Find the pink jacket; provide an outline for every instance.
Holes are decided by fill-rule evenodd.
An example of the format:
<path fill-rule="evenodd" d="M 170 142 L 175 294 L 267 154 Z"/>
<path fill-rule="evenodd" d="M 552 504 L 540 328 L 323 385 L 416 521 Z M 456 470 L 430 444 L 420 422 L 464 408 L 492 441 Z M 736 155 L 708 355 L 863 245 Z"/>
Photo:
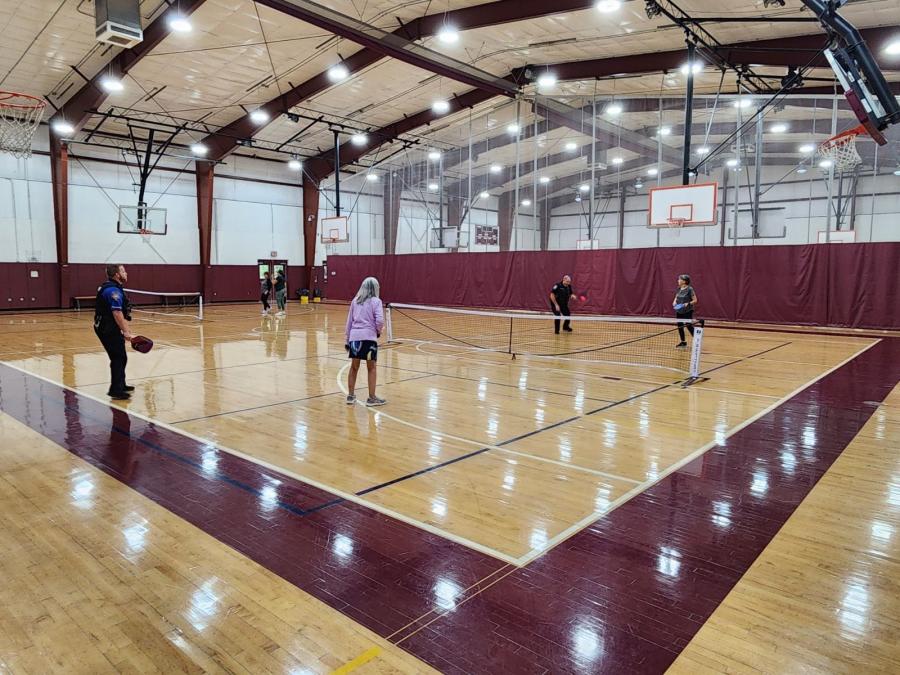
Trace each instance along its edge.
<path fill-rule="evenodd" d="M 379 335 L 384 327 L 384 319 L 382 301 L 378 298 L 369 298 L 362 304 L 352 301 L 349 309 L 345 332 L 345 338 L 347 342 L 366 340 L 377 341 Z"/>

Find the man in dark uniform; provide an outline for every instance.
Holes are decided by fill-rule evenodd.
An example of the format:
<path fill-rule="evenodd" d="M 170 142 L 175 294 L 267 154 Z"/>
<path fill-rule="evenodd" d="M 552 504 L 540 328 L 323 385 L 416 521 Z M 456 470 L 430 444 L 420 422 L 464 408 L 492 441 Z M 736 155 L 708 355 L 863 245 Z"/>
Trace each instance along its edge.
<path fill-rule="evenodd" d="M 573 294 L 574 290 L 571 285 L 571 276 L 565 275 L 562 280 L 553 286 L 549 295 L 552 313 L 556 316 L 565 316 L 567 317 L 571 315 L 568 305 L 569 301 Z M 573 332 L 570 326 L 570 322 L 568 319 L 563 322 L 563 330 L 567 332 Z M 555 333 L 559 335 L 560 329 L 560 319 L 554 320 Z"/>
<path fill-rule="evenodd" d="M 127 283 L 127 274 L 123 265 L 110 264 L 106 266 L 107 281 L 98 288 L 95 308 L 94 329 L 110 359 L 111 384 L 108 394 L 114 400 L 125 400 L 130 398 L 130 393 L 134 388 L 126 384 L 125 372 L 127 361 L 125 341 L 133 338 L 128 323 L 131 319 L 131 306 L 122 284 Z"/>

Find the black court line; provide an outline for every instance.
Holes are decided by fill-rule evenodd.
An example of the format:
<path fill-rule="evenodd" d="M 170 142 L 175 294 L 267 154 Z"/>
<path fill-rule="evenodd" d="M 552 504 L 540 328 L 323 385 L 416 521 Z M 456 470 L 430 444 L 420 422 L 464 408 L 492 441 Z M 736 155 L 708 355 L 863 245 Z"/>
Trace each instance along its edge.
<path fill-rule="evenodd" d="M 594 414 L 605 411 L 668 388 L 681 385 L 685 380 L 680 379 L 673 382 L 655 387 L 654 388 L 573 417 L 530 431 L 520 435 L 457 457 L 364 489 L 353 494 L 357 496 L 362 496 L 413 478 L 417 477 L 458 462 L 484 453 L 492 449 L 505 446 L 514 443 Z M 787 342 L 726 364 L 721 365 L 704 372 L 709 372 L 765 354 L 792 343 Z M 345 499 L 336 499 L 306 510 L 308 512 L 315 512 L 342 503 Z"/>
<path fill-rule="evenodd" d="M 295 403 L 299 403 L 315 399 L 322 398 L 339 394 L 343 395 L 343 390 L 338 390 L 309 396 L 301 398 L 277 402 L 235 410 L 228 411 L 170 422 L 166 423 L 172 425 L 228 415 L 232 415 L 245 412 Z M 424 375 L 381 383 L 381 386 L 385 386 L 427 378 L 432 376 L 432 374 L 426 374 Z M 353 391 L 358 391 L 367 389 L 366 385 L 360 385 Z"/>

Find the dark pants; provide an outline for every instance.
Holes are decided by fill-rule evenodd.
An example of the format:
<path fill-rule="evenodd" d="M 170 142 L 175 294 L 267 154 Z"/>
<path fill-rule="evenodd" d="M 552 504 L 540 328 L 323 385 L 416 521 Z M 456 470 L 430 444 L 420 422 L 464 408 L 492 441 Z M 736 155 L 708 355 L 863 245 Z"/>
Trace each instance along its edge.
<path fill-rule="evenodd" d="M 686 341 L 685 336 L 685 324 L 687 328 L 692 337 L 694 334 L 694 327 L 692 323 L 688 324 L 678 323 L 678 331 L 680 340 L 683 344 Z M 676 318 L 681 320 L 693 318 L 693 311 L 686 313 L 676 313 Z"/>
<path fill-rule="evenodd" d="M 118 394 L 125 393 L 126 379 L 125 373 L 127 362 L 127 355 L 125 347 L 125 340 L 123 336 L 119 331 L 114 333 L 96 333 L 109 357 L 110 361 L 110 365 L 111 381 L 109 391 L 110 394 Z"/>
<path fill-rule="evenodd" d="M 264 311 L 268 311 L 270 308 L 269 299 L 269 294 L 267 291 L 266 293 L 262 293 L 260 299 L 262 303 Z"/>
<path fill-rule="evenodd" d="M 551 310 L 555 316 L 570 316 L 570 311 L 567 305 L 560 304 L 559 311 L 551 303 Z M 556 319 L 554 322 L 555 333 L 560 333 L 560 320 Z M 563 330 L 570 330 L 570 321 L 566 319 L 563 323 Z"/>

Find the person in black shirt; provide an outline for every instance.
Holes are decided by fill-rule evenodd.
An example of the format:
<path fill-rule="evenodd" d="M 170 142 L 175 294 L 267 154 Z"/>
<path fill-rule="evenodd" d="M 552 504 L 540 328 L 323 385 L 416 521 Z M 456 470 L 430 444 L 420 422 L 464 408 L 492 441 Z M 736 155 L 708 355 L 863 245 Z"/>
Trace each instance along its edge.
<path fill-rule="evenodd" d="M 260 293 L 261 292 L 260 300 L 263 306 L 262 314 L 267 315 L 270 309 L 269 299 L 272 288 L 272 282 L 268 271 L 264 273 L 264 277 L 261 281 Z"/>
<path fill-rule="evenodd" d="M 678 277 L 678 286 L 675 297 L 673 301 L 673 309 L 675 310 L 677 319 L 692 319 L 694 306 L 697 304 L 697 297 L 695 292 L 691 285 L 691 280 L 689 275 L 683 274 Z M 693 323 L 685 323 L 679 322 L 677 327 L 680 339 L 679 344 L 675 347 L 682 348 L 687 346 L 685 335 L 685 324 L 692 337 L 694 334 L 694 328 Z"/>
<path fill-rule="evenodd" d="M 287 291 L 286 286 L 286 281 L 283 275 L 283 272 L 279 270 L 276 274 L 275 284 L 274 285 L 276 301 L 278 309 L 278 315 L 284 316 L 285 312 Z"/>
<path fill-rule="evenodd" d="M 562 280 L 553 286 L 549 295 L 552 313 L 556 316 L 565 316 L 567 317 L 571 315 L 568 305 L 570 299 L 575 292 L 571 285 L 571 276 L 565 275 Z M 573 332 L 568 319 L 563 322 L 562 328 L 566 332 Z M 555 334 L 559 334 L 560 330 L 560 318 L 554 321 Z"/>
<path fill-rule="evenodd" d="M 133 338 L 128 321 L 131 321 L 131 306 L 123 286 L 127 279 L 127 273 L 124 266 L 112 264 L 106 266 L 107 281 L 98 288 L 95 307 L 94 330 L 110 359 L 111 384 L 107 395 L 116 400 L 125 400 L 130 398 L 130 393 L 135 388 L 126 384 L 126 375 L 127 355 L 124 342 Z"/>

